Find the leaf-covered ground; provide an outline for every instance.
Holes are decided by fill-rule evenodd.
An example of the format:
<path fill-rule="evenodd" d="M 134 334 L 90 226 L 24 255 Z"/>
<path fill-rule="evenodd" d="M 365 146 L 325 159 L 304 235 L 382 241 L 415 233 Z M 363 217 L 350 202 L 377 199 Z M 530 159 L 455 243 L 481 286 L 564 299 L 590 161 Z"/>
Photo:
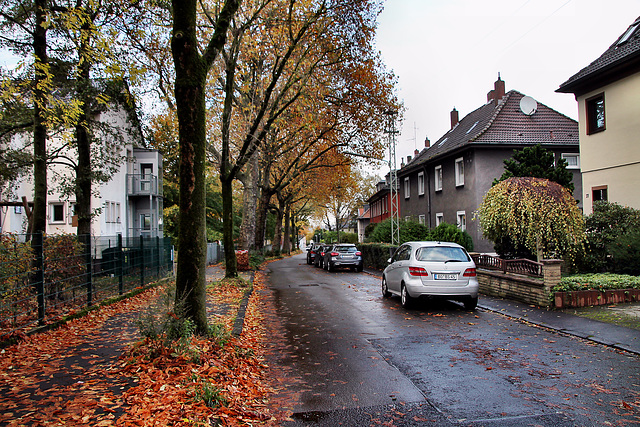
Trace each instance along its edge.
<path fill-rule="evenodd" d="M 236 337 L 230 333 L 239 307 L 247 289 L 242 283 L 214 282 L 208 288 L 208 312 L 211 323 L 219 325 L 217 339 L 196 337 L 167 345 L 158 340 L 142 339 L 135 321 L 144 310 L 157 304 L 166 290 L 159 287 L 91 313 L 56 330 L 32 336 L 1 351 L 0 359 L 0 425 L 14 426 L 31 425 L 153 426 L 234 425 L 277 425 L 286 414 L 273 412 L 269 397 L 273 394 L 277 376 L 270 372 L 263 357 L 266 342 L 261 311 L 264 283 L 264 275 L 257 271 L 253 283 L 254 289 L 247 307 L 242 335 Z"/>

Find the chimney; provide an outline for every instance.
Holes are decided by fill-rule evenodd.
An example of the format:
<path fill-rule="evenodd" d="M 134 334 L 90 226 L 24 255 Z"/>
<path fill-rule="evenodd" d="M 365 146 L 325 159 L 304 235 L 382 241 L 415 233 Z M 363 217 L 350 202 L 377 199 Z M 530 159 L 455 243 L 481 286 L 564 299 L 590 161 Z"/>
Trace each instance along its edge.
<path fill-rule="evenodd" d="M 503 98 L 505 94 L 505 82 L 501 78 L 499 73 L 498 78 L 494 84 L 494 89 L 490 91 L 487 95 L 487 102 L 494 101 L 495 104 Z"/>
<path fill-rule="evenodd" d="M 412 158 L 412 156 L 407 156 L 407 164 L 411 162 Z"/>
<path fill-rule="evenodd" d="M 414 157 L 417 157 L 419 154 L 420 153 L 419 150 L 415 149 L 414 150 Z"/>
<path fill-rule="evenodd" d="M 404 168 L 405 164 L 404 161 L 404 157 L 401 157 L 401 168 Z"/>
<path fill-rule="evenodd" d="M 451 129 L 452 127 L 452 130 L 459 121 L 459 117 L 458 112 L 454 107 L 450 114 L 451 120 Z"/>
<path fill-rule="evenodd" d="M 428 137 L 425 137 L 425 148 L 429 148 L 430 146 L 430 141 Z"/>

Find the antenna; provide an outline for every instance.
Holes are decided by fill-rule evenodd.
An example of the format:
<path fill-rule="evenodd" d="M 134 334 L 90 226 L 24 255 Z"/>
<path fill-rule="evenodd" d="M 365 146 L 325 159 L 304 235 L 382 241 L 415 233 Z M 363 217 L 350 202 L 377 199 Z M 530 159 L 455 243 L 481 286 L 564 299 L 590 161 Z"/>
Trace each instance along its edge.
<path fill-rule="evenodd" d="M 396 119 L 397 111 L 389 110 L 385 112 L 387 119 L 385 134 L 386 132 L 388 134 L 389 142 L 389 150 L 390 156 L 389 160 L 390 174 L 390 199 L 391 210 L 390 214 L 391 222 L 391 240 L 393 245 L 398 245 L 400 240 L 399 237 L 399 220 L 398 197 L 398 189 L 396 169 L 396 135 L 398 132 L 396 129 Z"/>

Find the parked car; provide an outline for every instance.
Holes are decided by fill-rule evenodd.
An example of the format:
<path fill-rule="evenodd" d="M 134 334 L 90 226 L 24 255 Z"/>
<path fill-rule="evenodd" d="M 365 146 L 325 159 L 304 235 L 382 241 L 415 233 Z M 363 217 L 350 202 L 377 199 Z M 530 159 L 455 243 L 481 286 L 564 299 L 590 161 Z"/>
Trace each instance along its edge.
<path fill-rule="evenodd" d="M 334 244 L 325 253 L 323 262 L 325 270 L 330 271 L 339 268 L 349 268 L 361 272 L 363 269 L 363 261 L 361 253 L 354 244 Z"/>
<path fill-rule="evenodd" d="M 323 268 L 324 266 L 324 257 L 326 252 L 329 248 L 330 246 L 325 244 L 321 244 L 323 245 L 318 246 L 313 263 L 315 267 L 318 267 Z"/>
<path fill-rule="evenodd" d="M 454 300 L 463 302 L 466 309 L 471 310 L 476 309 L 478 298 L 478 286 L 475 263 L 463 247 L 455 243 L 445 242 L 423 241 L 419 242 L 408 242 L 401 245 L 389 260 L 389 265 L 384 269 L 382 279 L 382 296 L 387 298 L 394 294 L 400 296 L 402 305 L 407 308 L 416 298 L 440 298 Z"/>
<path fill-rule="evenodd" d="M 318 250 L 321 245 L 319 243 L 313 242 L 307 248 L 307 264 L 313 264 Z"/>

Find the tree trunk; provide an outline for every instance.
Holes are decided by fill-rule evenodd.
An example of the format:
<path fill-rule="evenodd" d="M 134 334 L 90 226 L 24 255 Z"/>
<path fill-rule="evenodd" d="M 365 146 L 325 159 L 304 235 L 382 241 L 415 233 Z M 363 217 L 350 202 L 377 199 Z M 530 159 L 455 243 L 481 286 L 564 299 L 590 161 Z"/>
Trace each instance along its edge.
<path fill-rule="evenodd" d="M 222 219 L 223 221 L 223 231 L 225 262 L 225 277 L 230 278 L 237 277 L 237 261 L 235 253 L 235 249 L 233 243 L 233 230 L 234 226 L 233 217 L 233 198 L 232 179 L 222 180 L 221 176 L 221 186 L 223 209 Z"/>
<path fill-rule="evenodd" d="M 247 171 L 242 181 L 244 185 L 243 200 L 243 217 L 240 229 L 239 248 L 246 250 L 255 248 L 256 218 L 256 211 L 258 199 L 258 185 L 259 173 L 257 152 L 247 164 Z"/>
<path fill-rule="evenodd" d="M 178 232 L 178 254 L 176 278 L 176 307 L 183 308 L 184 316 L 194 321 L 198 333 L 205 333 L 208 329 L 205 302 L 206 275 L 205 176 L 206 147 L 205 120 L 205 89 L 207 69 L 197 50 L 198 45 L 196 37 L 196 0 L 174 0 L 174 26 L 171 44 L 176 73 L 175 94 L 179 127 L 180 159 L 179 179 L 180 187 L 179 201 L 180 217 Z"/>
<path fill-rule="evenodd" d="M 90 73 L 91 63 L 88 42 L 89 44 L 89 34 L 91 30 L 87 21 L 82 27 L 82 32 L 85 36 L 81 38 L 80 55 L 81 59 L 80 64 L 80 73 L 77 82 L 77 88 L 78 94 L 82 102 L 82 111 L 76 126 L 76 139 L 78 154 L 78 163 L 76 173 L 75 193 L 76 195 L 76 211 L 75 213 L 78 217 L 78 225 L 77 232 L 78 236 L 91 234 L 91 194 L 92 188 L 91 149 L 91 136 L 89 130 L 90 109 L 91 105 L 90 94 Z"/>
<path fill-rule="evenodd" d="M 283 248 L 283 252 L 287 254 L 291 254 L 291 250 L 290 237 L 291 239 L 290 230 L 291 232 L 290 224 L 290 220 L 291 208 L 289 203 L 286 203 L 284 209 L 285 209 L 284 218 L 284 231 Z"/>
<path fill-rule="evenodd" d="M 48 65 L 46 29 L 46 0 L 35 0 L 36 19 L 33 44 L 36 64 L 35 73 L 34 131 L 34 202 L 31 226 L 31 233 L 46 232 L 47 198 L 47 175 L 46 148 L 47 130 L 43 113 L 47 103 L 47 97 L 45 85 L 47 71 L 43 69 Z"/>
<path fill-rule="evenodd" d="M 267 217 L 268 209 L 273 192 L 269 190 L 265 190 L 263 187 L 262 193 L 258 201 L 258 205 L 256 211 L 255 246 L 256 250 L 262 251 L 264 249 L 264 245 L 266 230 L 266 221 Z"/>

